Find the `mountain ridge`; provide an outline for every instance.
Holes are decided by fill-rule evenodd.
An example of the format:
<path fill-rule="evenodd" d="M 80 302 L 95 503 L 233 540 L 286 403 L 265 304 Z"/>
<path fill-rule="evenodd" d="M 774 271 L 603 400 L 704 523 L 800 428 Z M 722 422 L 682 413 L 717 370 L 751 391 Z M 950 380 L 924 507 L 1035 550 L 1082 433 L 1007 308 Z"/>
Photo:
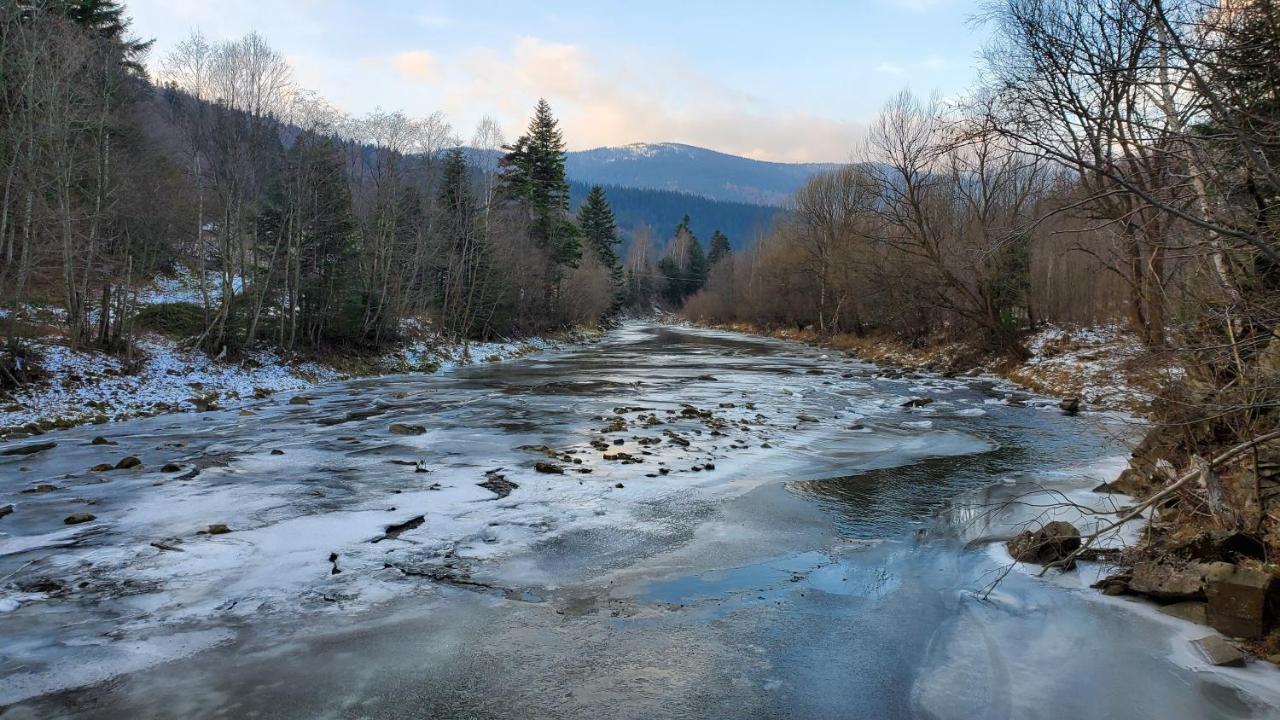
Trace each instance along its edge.
<path fill-rule="evenodd" d="M 608 146 L 566 152 L 566 173 L 570 179 L 585 183 L 680 192 L 718 200 L 758 205 L 783 206 L 800 186 L 815 174 L 840 167 L 840 163 L 787 163 L 754 159 L 688 144 L 671 142 L 641 142 L 618 146 Z"/>

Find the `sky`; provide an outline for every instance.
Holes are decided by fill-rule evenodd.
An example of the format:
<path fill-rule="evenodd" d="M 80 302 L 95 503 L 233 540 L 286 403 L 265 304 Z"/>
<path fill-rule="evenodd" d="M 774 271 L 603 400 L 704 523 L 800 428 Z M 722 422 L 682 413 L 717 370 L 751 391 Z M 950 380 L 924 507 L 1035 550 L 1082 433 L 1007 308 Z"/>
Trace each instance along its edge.
<path fill-rule="evenodd" d="M 971 83 L 986 30 L 973 22 L 979 0 L 876 0 L 751 2 L 679 0 L 505 2 L 494 0 L 124 0 L 135 35 L 156 41 L 149 63 L 156 69 L 174 45 L 197 28 L 211 40 L 232 40 L 256 30 L 293 65 L 296 81 L 345 111 L 359 116 L 379 108 L 421 116 L 442 110 L 465 143 L 482 115 L 496 118 L 509 139 L 522 132 L 538 97 L 551 102 L 570 150 L 644 142 L 681 142 L 763 160 L 798 162 L 848 160 L 865 127 L 888 97 L 906 87 L 921 95 L 959 96 Z"/>

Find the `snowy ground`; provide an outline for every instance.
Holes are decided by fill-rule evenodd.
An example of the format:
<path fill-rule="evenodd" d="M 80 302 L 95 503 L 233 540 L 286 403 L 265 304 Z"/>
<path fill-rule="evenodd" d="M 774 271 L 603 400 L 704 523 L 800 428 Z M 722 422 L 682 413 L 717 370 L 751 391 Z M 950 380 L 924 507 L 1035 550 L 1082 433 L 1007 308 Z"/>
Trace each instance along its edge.
<path fill-rule="evenodd" d="M 1137 338 L 1120 327 L 1112 325 L 1080 328 L 1050 326 L 1043 328 L 1030 338 L 1028 345 L 1033 357 L 1008 373 L 1013 379 L 1026 382 L 1034 388 L 1060 396 L 1077 396 L 1087 405 L 1130 410 L 1138 409 L 1152 402 L 1154 388 L 1162 374 L 1172 372 L 1170 368 L 1159 368 Z"/>

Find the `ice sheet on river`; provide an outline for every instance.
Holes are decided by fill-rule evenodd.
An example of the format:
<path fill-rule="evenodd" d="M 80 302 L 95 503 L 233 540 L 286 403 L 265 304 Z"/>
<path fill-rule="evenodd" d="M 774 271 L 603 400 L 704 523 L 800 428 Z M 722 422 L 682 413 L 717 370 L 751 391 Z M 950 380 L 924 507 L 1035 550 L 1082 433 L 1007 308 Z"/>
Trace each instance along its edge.
<path fill-rule="evenodd" d="M 613 678 L 641 657 L 669 655 L 659 645 L 679 636 L 700 650 L 678 661 L 681 692 L 696 693 L 703 675 L 710 705 L 733 670 L 734 643 L 715 637 L 713 620 L 759 638 L 762 663 L 747 682 L 762 711 L 816 707 L 803 677 L 778 673 L 814 663 L 785 637 L 837 652 L 821 632 L 871 623 L 857 608 L 906 596 L 889 620 L 911 607 L 958 626 L 957 598 L 989 569 L 989 556 L 952 549 L 916 551 L 911 539 L 952 496 L 1006 481 L 1024 489 L 1046 482 L 1045 470 L 1087 466 L 1097 462 L 1108 433 L 1088 414 L 1066 421 L 1048 406 L 1007 408 L 1008 386 L 942 378 L 886 380 L 869 365 L 789 344 L 725 333 L 631 324 L 597 343 L 501 365 L 463 368 L 442 376 L 402 376 L 337 384 L 309 393 L 308 405 L 273 398 L 248 417 L 227 413 L 155 418 L 56 434 L 57 449 L 0 461 L 0 503 L 16 507 L 0 524 L 0 705 L 89 685 L 126 673 L 112 695 L 117 717 L 157 704 L 207 703 L 190 711 L 261 712 L 264 701 L 280 716 L 312 716 L 357 704 L 408 697 L 375 689 L 383 682 L 422 683 L 413 712 L 443 715 L 481 703 L 492 710 L 564 701 L 553 689 L 572 683 L 582 691 L 563 716 L 629 698 L 624 686 L 559 675 L 554 656 L 532 664 L 489 655 L 500 646 L 570 658 Z M 965 662 L 963 648 L 888 623 L 868 635 L 933 648 L 918 657 L 943 666 Z M 929 709 L 946 699 L 913 688 L 913 676 L 895 665 L 897 697 Z M 429 667 L 400 680 L 399 647 L 411 638 L 426 639 L 413 650 Z M 277 678 L 270 700 L 230 690 L 265 674 Z M 862 667 L 895 661 L 846 638 Z M 139 456 L 142 468 L 95 473 L 90 467 Z M 529 684 L 491 688 L 490 665 Z M 313 699 L 290 695 L 297 663 L 301 686 L 326 689 Z M 829 710 L 869 704 L 836 692 Z M 640 672 L 657 684 L 676 682 L 672 672 Z M 347 653 L 359 655 L 359 688 L 348 688 L 354 671 Z M 68 527 L 63 518 L 87 511 L 96 519 Z M 935 400 L 923 408 L 903 404 L 925 392 Z M 602 632 L 619 645 L 602 647 L 590 639 Z M 81 707 L 103 707 L 90 688 Z M 401 715 L 394 704 L 364 714 Z M 99 432 L 117 445 L 90 444 Z M 931 577 L 924 587 L 902 579 Z"/>

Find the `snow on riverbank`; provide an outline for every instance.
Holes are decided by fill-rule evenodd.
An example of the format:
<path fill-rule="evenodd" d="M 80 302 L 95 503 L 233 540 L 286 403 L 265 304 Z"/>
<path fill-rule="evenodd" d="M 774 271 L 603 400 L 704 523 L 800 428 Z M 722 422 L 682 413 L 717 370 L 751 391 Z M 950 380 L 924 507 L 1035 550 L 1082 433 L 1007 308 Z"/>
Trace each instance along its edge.
<path fill-rule="evenodd" d="M 818 345 L 850 353 L 869 362 L 933 372 L 998 375 L 1034 392 L 1061 398 L 1076 397 L 1089 408 L 1141 414 L 1152 401 L 1162 379 L 1176 375 L 1178 370 L 1147 350 L 1132 333 L 1116 325 L 1074 327 L 1059 325 L 1044 325 L 1026 339 L 1026 346 L 1031 355 L 1026 361 L 1011 364 L 1005 359 L 982 354 L 968 343 L 951 341 L 928 342 L 921 346 L 910 345 L 894 337 L 883 335 L 821 337 L 811 330 L 784 329 L 769 331 L 743 324 L 733 324 L 726 329 Z"/>
<path fill-rule="evenodd" d="M 145 358 L 137 368 L 128 369 L 120 358 L 96 350 L 74 351 L 58 340 L 44 339 L 29 343 L 40 358 L 39 365 L 49 377 L 7 395 L 0 395 L 0 437 L 54 428 L 174 412 L 187 412 L 213 408 L 234 409 L 279 392 L 303 390 L 350 376 L 333 365 L 312 361 L 290 360 L 268 350 L 255 351 L 239 362 L 222 362 L 200 351 L 183 348 L 170 338 L 149 334 L 136 343 Z M 390 351 L 374 364 L 384 372 L 440 372 L 476 362 L 495 362 L 557 347 L 556 341 L 539 338 L 519 342 L 454 344 L 419 339 Z"/>

